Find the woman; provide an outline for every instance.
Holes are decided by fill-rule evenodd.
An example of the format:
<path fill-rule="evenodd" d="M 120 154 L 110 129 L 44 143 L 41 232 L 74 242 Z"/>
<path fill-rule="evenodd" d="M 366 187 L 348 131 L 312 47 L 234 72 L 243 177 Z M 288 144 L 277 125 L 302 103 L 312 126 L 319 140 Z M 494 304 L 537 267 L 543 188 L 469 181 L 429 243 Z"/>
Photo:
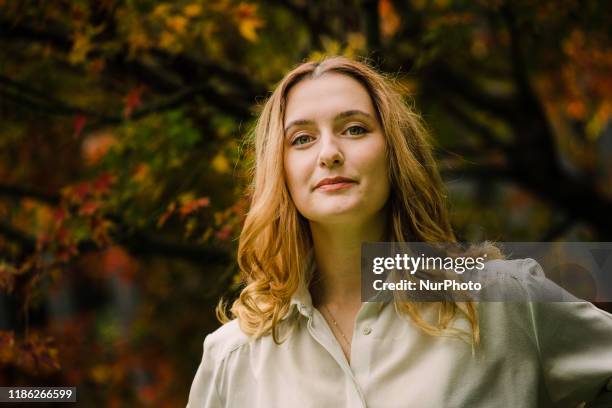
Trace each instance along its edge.
<path fill-rule="evenodd" d="M 223 302 L 217 310 L 223 326 L 205 338 L 203 357 L 190 390 L 188 407 L 407 407 L 512 407 L 571 406 L 595 398 L 612 375 L 612 316 L 588 303 L 561 304 L 442 302 L 361 302 L 360 249 L 363 241 L 454 242 L 440 179 L 421 120 L 404 102 L 390 81 L 366 64 L 339 56 L 302 64 L 286 75 L 265 104 L 254 132 L 255 162 L 251 206 L 240 237 L 238 260 L 246 285 L 231 309 L 231 318 L 226 316 Z M 543 276 L 538 264 L 533 260 L 497 261 L 487 262 L 487 268 L 536 280 Z M 499 257 L 494 247 L 482 247 L 480 252 Z M 581 344 L 582 335 L 588 335 L 589 344 Z"/>

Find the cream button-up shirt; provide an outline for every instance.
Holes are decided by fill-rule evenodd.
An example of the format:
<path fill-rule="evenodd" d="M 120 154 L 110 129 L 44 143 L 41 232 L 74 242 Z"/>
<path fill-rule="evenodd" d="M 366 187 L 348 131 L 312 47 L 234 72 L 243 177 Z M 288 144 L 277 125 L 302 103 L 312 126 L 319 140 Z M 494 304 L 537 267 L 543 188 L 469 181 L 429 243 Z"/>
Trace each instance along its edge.
<path fill-rule="evenodd" d="M 240 407 L 268 408 L 273 407 L 367 407 L 372 408 L 423 407 L 574 407 L 583 401 L 591 401 L 603 390 L 612 377 L 612 315 L 586 302 L 482 302 L 478 304 L 481 344 L 476 348 L 456 337 L 434 337 L 426 334 L 405 317 L 397 315 L 393 303 L 363 303 L 355 319 L 349 364 L 325 319 L 312 304 L 308 289 L 301 287 L 292 298 L 292 332 L 281 345 L 276 345 L 270 335 L 252 341 L 240 330 L 237 320 L 231 321 L 205 337 L 202 358 L 190 390 L 187 408 Z M 531 281 L 545 278 L 539 264 L 530 258 L 508 261 L 489 261 L 486 268 L 514 277 L 521 290 L 530 291 Z M 467 319 L 459 317 L 453 326 L 470 332 Z M 434 314 L 426 310 L 424 317 L 434 323 Z"/>

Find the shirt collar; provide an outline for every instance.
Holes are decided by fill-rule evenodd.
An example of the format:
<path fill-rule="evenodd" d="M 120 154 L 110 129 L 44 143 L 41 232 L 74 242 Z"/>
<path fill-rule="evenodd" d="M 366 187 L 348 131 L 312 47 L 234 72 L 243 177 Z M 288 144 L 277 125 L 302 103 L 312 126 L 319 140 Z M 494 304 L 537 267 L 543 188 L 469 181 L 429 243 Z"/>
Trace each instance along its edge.
<path fill-rule="evenodd" d="M 294 306 L 299 313 L 309 318 L 312 318 L 313 312 L 312 297 L 306 284 L 305 280 L 309 281 L 311 277 L 312 277 L 316 267 L 316 263 L 313 250 L 311 249 L 306 257 L 305 264 L 306 266 L 304 279 L 301 279 L 297 289 L 291 298 L 290 307 L 290 311 L 283 320 L 290 315 Z M 377 301 L 375 295 L 368 306 L 373 307 L 375 302 L 379 308 L 377 308 L 379 313 L 382 309 L 390 301 Z"/>
<path fill-rule="evenodd" d="M 291 299 L 290 305 L 291 309 L 295 305 L 298 311 L 303 315 L 310 318 L 313 312 L 312 298 L 308 288 L 307 283 L 313 275 L 316 265 L 312 248 L 306 257 L 305 264 L 305 273 L 302 280 L 300 279 L 299 285 Z"/>

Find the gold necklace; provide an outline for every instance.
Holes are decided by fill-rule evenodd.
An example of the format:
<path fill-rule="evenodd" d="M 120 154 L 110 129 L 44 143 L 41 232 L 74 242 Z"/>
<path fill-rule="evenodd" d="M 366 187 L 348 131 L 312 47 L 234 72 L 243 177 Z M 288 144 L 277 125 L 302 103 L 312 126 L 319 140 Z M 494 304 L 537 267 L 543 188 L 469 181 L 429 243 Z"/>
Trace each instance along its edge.
<path fill-rule="evenodd" d="M 328 306 L 323 305 L 327 313 L 331 318 L 333 323 L 336 327 L 340 333 L 342 337 L 348 346 L 350 347 L 350 343 L 342 331 L 335 319 L 333 315 L 327 307 Z"/>

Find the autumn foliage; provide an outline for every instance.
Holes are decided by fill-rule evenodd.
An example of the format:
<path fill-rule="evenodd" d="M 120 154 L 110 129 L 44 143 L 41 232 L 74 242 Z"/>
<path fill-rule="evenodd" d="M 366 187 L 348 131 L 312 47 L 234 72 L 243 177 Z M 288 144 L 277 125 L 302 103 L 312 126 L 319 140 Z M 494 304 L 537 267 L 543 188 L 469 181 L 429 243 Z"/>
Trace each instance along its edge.
<path fill-rule="evenodd" d="M 82 406 L 183 406 L 199 360 L 204 335 L 216 327 L 212 306 L 221 295 L 235 296 L 240 286 L 234 258 L 238 233 L 247 210 L 250 154 L 242 143 L 269 91 L 288 69 L 304 59 L 334 54 L 366 58 L 391 76 L 423 114 L 435 138 L 436 154 L 448 187 L 454 225 L 462 240 L 548 241 L 556 239 L 609 241 L 612 237 L 612 57 L 609 32 L 612 11 L 608 1 L 518 1 L 390 0 L 347 2 L 199 0 L 161 1 L 0 1 L 0 385 L 77 385 Z"/>

